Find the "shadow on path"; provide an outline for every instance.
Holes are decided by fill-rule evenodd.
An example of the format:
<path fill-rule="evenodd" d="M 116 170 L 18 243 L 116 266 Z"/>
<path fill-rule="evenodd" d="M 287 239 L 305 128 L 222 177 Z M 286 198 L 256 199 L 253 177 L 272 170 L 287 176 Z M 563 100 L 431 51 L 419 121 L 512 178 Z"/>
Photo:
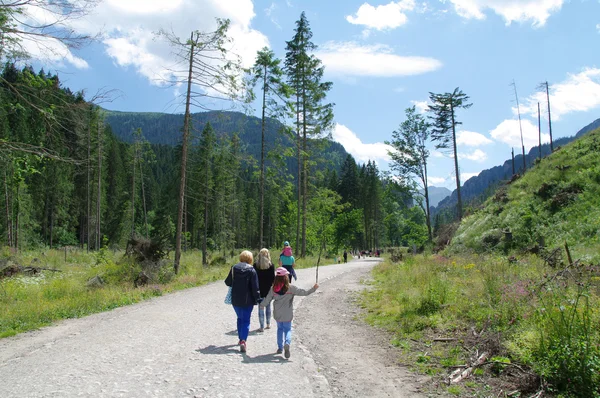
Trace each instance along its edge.
<path fill-rule="evenodd" d="M 207 347 L 195 349 L 195 351 L 203 354 L 210 354 L 217 355 L 228 354 L 234 352 L 239 352 L 239 344 L 232 344 L 230 345 L 222 346 L 208 345 Z"/>
<path fill-rule="evenodd" d="M 248 355 L 244 355 L 242 363 L 246 364 L 259 363 L 284 363 L 289 361 L 283 358 L 280 354 L 270 353 L 271 354 L 266 354 L 253 357 Z"/>

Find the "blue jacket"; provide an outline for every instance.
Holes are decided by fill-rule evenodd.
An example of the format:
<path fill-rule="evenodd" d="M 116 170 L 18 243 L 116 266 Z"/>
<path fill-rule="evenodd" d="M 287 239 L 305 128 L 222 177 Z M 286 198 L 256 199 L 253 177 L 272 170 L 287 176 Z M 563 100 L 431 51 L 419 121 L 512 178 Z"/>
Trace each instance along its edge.
<path fill-rule="evenodd" d="M 256 272 L 252 265 L 245 263 L 238 263 L 232 267 L 225 281 L 225 284 L 232 287 L 232 305 L 239 307 L 249 307 L 258 304 L 260 300 L 259 286 Z"/>

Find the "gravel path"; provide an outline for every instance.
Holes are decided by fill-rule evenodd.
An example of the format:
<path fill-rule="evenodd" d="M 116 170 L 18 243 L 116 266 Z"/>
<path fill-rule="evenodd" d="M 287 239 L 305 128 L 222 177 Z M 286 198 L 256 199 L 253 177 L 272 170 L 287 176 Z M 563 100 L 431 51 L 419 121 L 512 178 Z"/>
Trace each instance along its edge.
<path fill-rule="evenodd" d="M 385 336 L 353 318 L 357 312 L 351 300 L 353 292 L 361 289 L 360 280 L 367 277 L 375 261 L 356 261 L 319 268 L 319 291 L 309 297 L 297 297 L 291 358 L 287 360 L 276 354 L 276 327 L 257 334 L 258 318 L 256 309 L 253 314 L 247 354 L 241 354 L 237 345 L 236 321 L 233 309 L 222 302 L 227 288 L 222 282 L 178 292 L 138 304 L 83 318 L 63 321 L 52 327 L 0 340 L 0 397 L 287 397 L 417 397 L 418 384 L 424 382 L 395 364 Z M 298 270 L 298 285 L 306 289 L 314 284 L 315 269 Z"/>

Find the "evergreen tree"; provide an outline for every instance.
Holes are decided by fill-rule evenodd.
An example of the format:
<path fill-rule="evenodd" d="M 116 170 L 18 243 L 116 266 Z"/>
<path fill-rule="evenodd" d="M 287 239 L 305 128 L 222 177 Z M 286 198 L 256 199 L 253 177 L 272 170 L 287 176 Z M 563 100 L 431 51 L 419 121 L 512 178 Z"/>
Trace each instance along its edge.
<path fill-rule="evenodd" d="M 309 158 L 308 137 L 319 138 L 331 127 L 333 120 L 333 103 L 325 103 L 326 94 L 332 87 L 332 82 L 322 82 L 324 68 L 320 60 L 312 54 L 317 48 L 312 41 L 312 32 L 304 12 L 303 12 L 296 24 L 295 34 L 292 40 L 286 42 L 286 50 L 285 69 L 288 75 L 289 83 L 292 88 L 295 102 L 298 169 L 297 183 L 298 187 L 298 203 L 296 241 L 296 247 L 300 246 L 300 258 L 306 254 L 306 229 L 308 194 Z M 300 240 L 300 217 L 302 217 L 302 236 Z"/>
<path fill-rule="evenodd" d="M 339 186 L 337 190 L 341 197 L 343 203 L 349 203 L 354 207 L 358 206 L 360 194 L 358 176 L 357 166 L 353 156 L 348 154 L 344 163 L 340 171 L 340 175 Z"/>
<path fill-rule="evenodd" d="M 285 83 L 283 79 L 284 72 L 279 65 L 281 61 L 275 57 L 274 52 L 266 47 L 257 52 L 256 62 L 250 71 L 251 79 L 250 83 L 253 87 L 260 82 L 262 94 L 261 138 L 260 171 L 260 205 L 259 228 L 259 248 L 264 247 L 264 219 L 265 165 L 265 130 L 267 118 L 276 118 L 285 116 L 288 106 L 289 88 Z"/>
<path fill-rule="evenodd" d="M 437 142 L 436 149 L 452 149 L 455 166 L 455 173 L 457 189 L 457 197 L 458 201 L 457 205 L 458 219 L 462 219 L 463 210 L 462 205 L 460 178 L 456 140 L 456 126 L 463 124 L 456 119 L 456 109 L 467 109 L 471 107 L 473 103 L 466 103 L 470 98 L 457 87 L 452 93 L 437 94 L 430 92 L 430 100 L 433 104 L 429 106 L 429 111 L 434 115 L 429 117 L 432 121 L 432 126 L 431 135 L 432 141 Z"/>

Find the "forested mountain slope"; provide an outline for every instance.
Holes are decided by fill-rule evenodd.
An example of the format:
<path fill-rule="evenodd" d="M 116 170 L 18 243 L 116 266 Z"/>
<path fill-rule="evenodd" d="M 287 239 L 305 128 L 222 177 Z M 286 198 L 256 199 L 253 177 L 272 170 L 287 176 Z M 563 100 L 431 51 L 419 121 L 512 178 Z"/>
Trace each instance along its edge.
<path fill-rule="evenodd" d="M 175 114 L 140 112 L 128 112 L 106 111 L 105 122 L 110 125 L 114 134 L 125 142 L 131 143 L 133 139 L 133 133 L 136 129 L 140 128 L 144 137 L 152 144 L 162 144 L 174 146 L 180 142 L 184 120 L 182 114 Z M 201 132 L 206 123 L 210 123 L 217 136 L 224 134 L 230 138 L 236 132 L 243 144 L 242 150 L 251 155 L 256 159 L 260 159 L 261 139 L 261 119 L 253 116 L 248 116 L 239 112 L 212 111 L 192 114 L 192 141 L 197 143 Z M 277 120 L 267 119 L 265 131 L 266 151 L 272 150 L 277 144 L 284 148 L 296 148 L 292 133 L 285 131 L 285 126 Z M 322 149 L 326 154 L 326 158 L 331 162 L 328 166 L 338 171 L 346 157 L 347 153 L 341 144 L 326 139 Z M 292 158 L 288 165 L 292 174 L 297 170 Z"/>
<path fill-rule="evenodd" d="M 581 134 L 572 142 L 562 147 L 533 167 L 522 177 L 510 184 L 499 188 L 494 195 L 487 200 L 481 209 L 464 218 L 451 243 L 450 249 L 454 251 L 473 250 L 478 252 L 487 251 L 534 248 L 542 241 L 549 247 L 560 246 L 567 242 L 579 256 L 588 254 L 598 256 L 597 250 L 600 240 L 600 128 L 590 132 Z M 506 232 L 511 232 L 512 240 L 506 238 Z"/>
<path fill-rule="evenodd" d="M 461 193 L 463 201 L 468 204 L 470 202 L 475 205 L 479 204 L 492 195 L 497 187 L 503 183 L 511 179 L 513 172 L 511 158 L 499 166 L 484 170 L 480 174 L 465 181 L 461 189 Z M 577 132 L 576 136 L 570 137 L 566 137 L 555 140 L 553 144 L 554 148 L 565 145 L 588 132 L 600 127 L 600 119 L 597 119 Z M 432 215 L 447 211 L 454 209 L 457 203 L 457 193 L 455 189 L 451 195 L 439 202 L 438 206 L 432 209 Z M 537 146 L 532 148 L 526 156 L 526 163 L 528 169 L 532 167 L 539 155 L 541 148 Z M 522 155 L 515 155 L 515 173 L 522 174 Z M 543 144 L 541 147 L 542 158 L 548 156 L 551 152 L 549 144 Z"/>

